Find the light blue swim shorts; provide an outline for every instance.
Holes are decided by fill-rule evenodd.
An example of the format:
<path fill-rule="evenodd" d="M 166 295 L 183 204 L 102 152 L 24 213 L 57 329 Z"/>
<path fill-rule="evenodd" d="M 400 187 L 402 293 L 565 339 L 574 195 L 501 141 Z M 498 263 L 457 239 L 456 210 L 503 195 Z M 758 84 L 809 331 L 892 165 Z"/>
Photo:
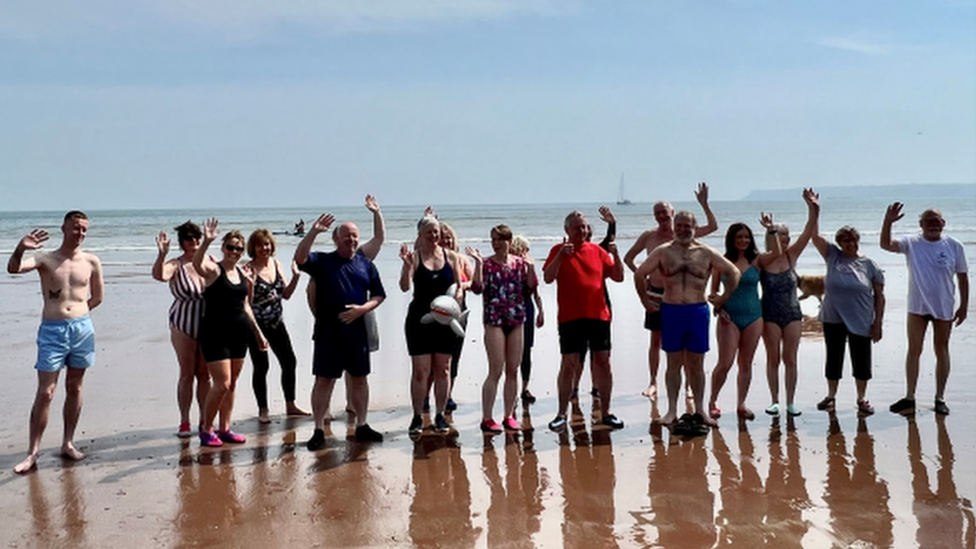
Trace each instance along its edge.
<path fill-rule="evenodd" d="M 66 366 L 73 368 L 87 368 L 95 364 L 95 336 L 93 324 L 89 315 L 77 318 L 64 320 L 46 320 L 42 322 L 38 330 L 37 342 L 38 348 L 38 359 L 34 369 L 39 371 L 50 372 L 56 372 Z"/>

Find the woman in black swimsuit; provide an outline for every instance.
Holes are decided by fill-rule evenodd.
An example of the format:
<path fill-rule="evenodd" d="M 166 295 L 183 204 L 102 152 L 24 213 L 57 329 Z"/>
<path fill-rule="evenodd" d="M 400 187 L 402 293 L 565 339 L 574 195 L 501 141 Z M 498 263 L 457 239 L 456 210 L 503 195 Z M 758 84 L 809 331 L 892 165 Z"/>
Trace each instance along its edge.
<path fill-rule="evenodd" d="M 406 244 L 402 245 L 400 255 L 403 262 L 400 279 L 400 289 L 405 292 L 414 287 L 413 299 L 409 306 L 405 326 L 407 344 L 412 363 L 411 393 L 414 415 L 409 428 L 410 435 L 419 435 L 423 429 L 423 402 L 427 392 L 427 380 L 432 370 L 435 379 L 434 386 L 436 413 L 434 424 L 435 432 L 446 433 L 451 429 L 444 416 L 450 381 L 450 360 L 458 337 L 449 326 L 434 322 L 427 324 L 421 323 L 421 318 L 430 311 L 430 304 L 433 299 L 446 293 L 451 286 L 455 285 L 455 297 L 460 301 L 460 286 L 454 284 L 459 280 L 460 265 L 457 254 L 440 246 L 440 225 L 436 218 L 426 215 L 418 225 L 417 251 L 411 251 Z"/>
<path fill-rule="evenodd" d="M 223 259 L 217 263 L 207 255 L 207 249 L 219 234 L 217 218 L 210 218 L 204 224 L 204 238 L 193 259 L 194 268 L 204 279 L 206 286 L 204 293 L 205 309 L 200 328 L 200 341 L 212 382 L 206 399 L 204 424 L 199 436 L 203 446 L 220 446 L 224 443 L 244 443 L 246 438 L 230 430 L 230 418 L 233 408 L 237 380 L 243 367 L 250 330 L 255 335 L 260 350 L 267 350 L 269 345 L 256 322 L 247 299 L 253 283 L 237 265 L 245 249 L 245 240 L 239 231 L 230 231 L 222 239 Z M 219 429 L 214 433 L 214 421 L 219 410 L 220 414 Z"/>

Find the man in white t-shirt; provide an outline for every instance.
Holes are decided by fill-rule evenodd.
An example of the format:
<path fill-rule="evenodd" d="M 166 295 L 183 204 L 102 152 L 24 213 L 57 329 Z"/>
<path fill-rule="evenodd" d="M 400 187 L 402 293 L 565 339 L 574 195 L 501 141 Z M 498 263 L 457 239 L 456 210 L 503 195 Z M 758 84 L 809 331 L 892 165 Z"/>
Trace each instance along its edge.
<path fill-rule="evenodd" d="M 919 221 L 922 233 L 891 239 L 892 224 L 903 217 L 903 203 L 895 202 L 887 208 L 880 236 L 880 247 L 888 251 L 905 254 L 909 272 L 908 313 L 907 322 L 908 348 L 906 358 L 906 396 L 889 407 L 892 412 L 906 414 L 915 412 L 915 394 L 919 372 L 919 361 L 928 324 L 932 321 L 936 363 L 936 381 L 935 410 L 937 414 L 947 415 L 949 410 L 944 400 L 944 392 L 950 368 L 949 340 L 953 324 L 959 325 L 966 319 L 969 295 L 968 270 L 963 246 L 958 240 L 942 234 L 946 222 L 938 209 L 930 208 L 921 213 Z M 953 274 L 958 282 L 960 299 L 959 306 L 955 308 L 955 285 Z"/>

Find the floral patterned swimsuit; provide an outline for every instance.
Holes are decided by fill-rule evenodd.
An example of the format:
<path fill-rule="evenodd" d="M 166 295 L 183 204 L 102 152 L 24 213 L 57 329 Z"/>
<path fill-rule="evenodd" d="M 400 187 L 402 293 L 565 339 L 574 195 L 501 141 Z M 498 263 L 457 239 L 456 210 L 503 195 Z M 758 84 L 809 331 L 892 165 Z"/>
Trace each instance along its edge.
<path fill-rule="evenodd" d="M 522 258 L 515 256 L 510 256 L 508 265 L 501 265 L 491 258 L 486 258 L 483 264 L 484 288 L 483 296 L 484 324 L 491 326 L 511 327 L 523 324 L 526 318 L 525 296 L 527 283 L 529 278 L 528 265 Z"/>

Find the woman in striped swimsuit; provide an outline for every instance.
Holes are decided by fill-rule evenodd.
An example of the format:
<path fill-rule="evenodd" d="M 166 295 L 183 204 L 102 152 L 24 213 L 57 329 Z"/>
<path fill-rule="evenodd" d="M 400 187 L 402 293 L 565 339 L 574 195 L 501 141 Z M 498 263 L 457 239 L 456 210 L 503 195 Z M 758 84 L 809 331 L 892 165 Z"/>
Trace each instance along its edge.
<path fill-rule="evenodd" d="M 203 309 L 203 280 L 193 267 L 192 258 L 200 243 L 202 232 L 198 225 L 188 221 L 175 228 L 182 253 L 179 257 L 165 261 L 171 244 L 164 230 L 156 238 L 158 255 L 152 269 L 153 278 L 162 282 L 168 282 L 174 300 L 169 312 L 169 324 L 172 343 L 181 369 L 177 389 L 177 399 L 180 412 L 180 423 L 177 435 L 184 439 L 191 436 L 190 409 L 194 393 L 193 383 L 197 379 L 196 398 L 202 423 L 204 401 L 210 387 L 209 375 L 198 340 L 198 332 Z"/>

